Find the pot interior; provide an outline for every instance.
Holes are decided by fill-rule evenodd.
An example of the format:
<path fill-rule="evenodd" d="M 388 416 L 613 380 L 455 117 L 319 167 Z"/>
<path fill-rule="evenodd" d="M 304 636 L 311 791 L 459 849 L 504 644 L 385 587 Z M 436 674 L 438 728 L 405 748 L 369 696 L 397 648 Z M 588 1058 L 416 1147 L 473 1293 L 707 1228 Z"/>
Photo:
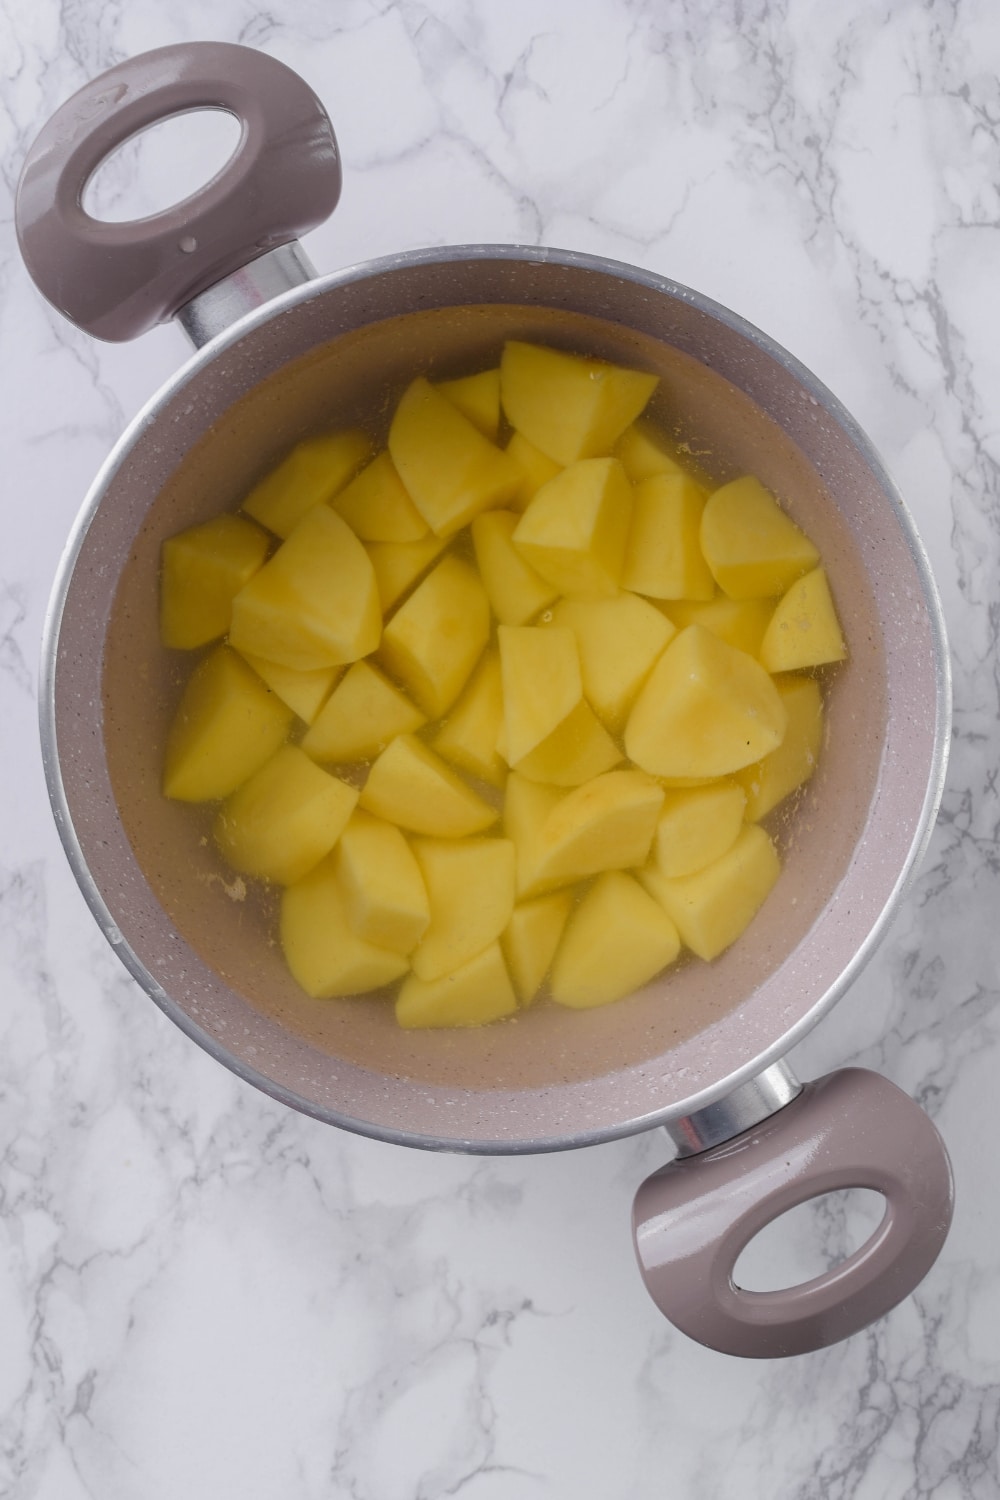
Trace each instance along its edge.
<path fill-rule="evenodd" d="M 828 396 L 739 325 L 689 301 L 580 267 L 472 262 L 446 274 L 431 261 L 320 287 L 226 346 L 200 356 L 124 446 L 81 547 L 69 586 L 58 644 L 55 723 L 63 784 L 83 858 L 135 968 L 161 1005 L 222 1061 L 287 1102 L 338 1123 L 390 1138 L 485 1149 L 525 1149 L 606 1137 L 671 1114 L 774 1049 L 828 1005 L 877 929 L 922 831 L 933 765 L 939 680 L 938 645 L 912 540 L 885 480 Z M 828 731 L 819 769 L 807 788 L 772 824 L 784 861 L 778 884 L 744 938 L 713 964 L 686 961 L 627 1001 L 586 1013 L 541 1004 L 505 1022 L 469 1031 L 403 1032 L 383 998 L 312 1001 L 290 979 L 277 946 L 275 897 L 238 881 L 213 853 L 209 810 L 169 803 L 159 792 L 165 730 L 194 658 L 161 649 L 157 634 L 158 551 L 164 537 L 230 507 L 293 442 L 306 434 L 359 422 L 383 440 L 395 399 L 416 372 L 442 378 L 490 367 L 507 337 L 533 339 L 654 371 L 662 378 L 649 413 L 715 483 L 752 471 L 773 491 L 821 550 L 851 656 L 825 679 Z M 84 662 L 101 639 L 99 678 Z"/>

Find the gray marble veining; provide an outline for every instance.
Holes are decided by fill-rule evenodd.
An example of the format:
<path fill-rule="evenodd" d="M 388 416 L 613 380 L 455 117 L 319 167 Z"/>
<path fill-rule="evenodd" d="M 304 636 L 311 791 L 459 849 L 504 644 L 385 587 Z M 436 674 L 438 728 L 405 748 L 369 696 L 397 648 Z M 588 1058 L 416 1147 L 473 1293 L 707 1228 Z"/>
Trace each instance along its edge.
<path fill-rule="evenodd" d="M 0 600 L 0 1491 L 14 1500 L 423 1499 L 461 1493 L 468 1500 L 660 1500 L 985 1500 L 1000 1495 L 1000 1088 L 1000 703 L 1000 15 L 989 0 L 720 0 L 453 0 L 221 1 L 208 13 L 174 0 L 103 5 L 0 0 L 0 336 L 0 449 L 4 456 Z M 634 1186 L 666 1155 L 662 1138 L 642 1137 L 553 1158 L 480 1161 L 416 1153 L 345 1136 L 281 1109 L 210 1062 L 145 1001 L 100 938 L 66 867 L 49 815 L 38 753 L 34 697 L 42 617 L 62 543 L 90 479 L 123 426 L 186 354 L 179 332 L 161 328 L 133 346 L 96 345 L 66 325 L 32 290 L 14 246 L 11 199 L 24 149 L 55 106 L 103 67 L 149 47 L 200 36 L 258 45 L 301 71 L 329 107 L 344 154 L 345 199 L 305 248 L 322 270 L 417 245 L 520 240 L 612 255 L 687 282 L 755 321 L 816 371 L 872 435 L 915 515 L 943 594 L 955 669 L 955 733 L 943 812 L 920 876 L 875 961 L 791 1061 L 804 1077 L 852 1060 L 878 1068 L 923 1102 L 945 1132 L 957 1173 L 957 1220 L 940 1262 L 913 1299 L 848 1344 L 791 1362 L 738 1363 L 697 1348 L 658 1319 L 633 1267 L 627 1217 Z M 818 1204 L 776 1254 L 789 1271 L 856 1243 L 861 1210 Z M 131 150 L 105 182 L 106 201 L 143 213 L 143 154 Z M 190 146 L 161 147 L 159 171 L 191 172 Z"/>

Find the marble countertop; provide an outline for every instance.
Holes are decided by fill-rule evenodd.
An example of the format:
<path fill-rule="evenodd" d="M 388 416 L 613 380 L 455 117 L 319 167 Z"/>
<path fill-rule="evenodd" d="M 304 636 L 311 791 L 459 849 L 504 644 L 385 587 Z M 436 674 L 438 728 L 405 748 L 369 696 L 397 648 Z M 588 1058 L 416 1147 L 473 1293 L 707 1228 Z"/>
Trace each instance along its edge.
<path fill-rule="evenodd" d="M 209 12 L 172 0 L 107 4 L 0 0 L 0 105 L 4 202 L 0 275 L 3 489 L 0 570 L 0 1491 L 12 1500 L 315 1500 L 526 1500 L 651 1500 L 666 1495 L 701 1500 L 954 1500 L 1000 1496 L 1000 1018 L 998 632 L 1000 617 L 1000 14 L 988 1 L 750 0 L 429 0 L 221 0 Z M 71 877 L 48 810 L 36 726 L 39 637 L 61 546 L 94 472 L 131 417 L 186 356 L 184 336 L 166 326 L 129 345 L 96 344 L 63 322 L 32 288 L 14 245 L 11 200 L 24 151 L 55 106 L 105 67 L 148 48 L 193 38 L 243 41 L 290 63 L 327 103 L 344 152 L 342 206 L 305 244 L 323 270 L 407 248 L 453 242 L 531 242 L 613 256 L 694 286 L 763 327 L 833 389 L 876 443 L 915 517 L 940 587 L 954 655 L 955 729 L 943 809 L 924 865 L 875 960 L 791 1060 L 806 1078 L 851 1061 L 878 1069 L 924 1103 L 948 1141 L 956 1173 L 956 1219 L 942 1257 L 917 1293 L 874 1327 L 840 1346 L 794 1360 L 743 1362 L 695 1346 L 657 1315 L 634 1270 L 627 1215 L 636 1185 L 667 1156 L 663 1136 L 648 1135 L 554 1156 L 488 1160 L 426 1154 L 353 1137 L 286 1110 L 210 1061 L 143 996 L 105 945 Z M 190 121 L 107 176 L 105 200 L 146 213 L 151 192 L 193 187 L 209 156 Z M 789 1262 L 835 1256 L 865 1218 L 862 1204 L 800 1214 Z"/>

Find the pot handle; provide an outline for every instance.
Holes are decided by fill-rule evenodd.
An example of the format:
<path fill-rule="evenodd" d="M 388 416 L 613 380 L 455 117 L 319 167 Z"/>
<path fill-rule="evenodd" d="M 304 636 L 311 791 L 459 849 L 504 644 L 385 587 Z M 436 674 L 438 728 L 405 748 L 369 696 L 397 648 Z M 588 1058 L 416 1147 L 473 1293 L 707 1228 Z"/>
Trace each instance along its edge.
<path fill-rule="evenodd" d="M 883 1316 L 913 1291 L 931 1267 L 944 1243 L 952 1217 L 952 1176 L 946 1149 L 933 1123 L 913 1100 L 880 1075 L 861 1069 L 843 1069 L 806 1085 L 796 1099 L 755 1127 L 701 1154 L 673 1161 L 645 1181 L 636 1196 L 633 1221 L 636 1251 L 648 1291 L 667 1318 L 696 1341 L 727 1354 L 769 1358 L 813 1351 L 846 1338 Z M 797 1205 L 827 1192 L 852 1187 L 874 1188 L 887 1199 L 883 1220 L 865 1244 L 835 1268 L 798 1286 L 764 1293 L 737 1287 L 732 1274 L 741 1251 L 764 1226 Z"/>
<path fill-rule="evenodd" d="M 200 42 L 167 46 L 122 62 L 82 88 L 54 114 L 30 149 L 19 182 L 15 215 L 21 253 L 39 290 L 66 317 L 93 336 L 112 341 L 128 340 L 173 317 L 180 307 L 211 285 L 265 253 L 291 241 L 328 218 L 340 197 L 341 168 L 335 135 L 323 105 L 305 81 L 278 60 L 256 50 L 228 43 Z M 125 223 L 100 222 L 85 212 L 81 203 L 88 180 L 112 151 L 138 132 L 179 113 L 213 107 L 234 114 L 242 128 L 236 152 L 216 176 L 185 200 L 153 216 Z"/>

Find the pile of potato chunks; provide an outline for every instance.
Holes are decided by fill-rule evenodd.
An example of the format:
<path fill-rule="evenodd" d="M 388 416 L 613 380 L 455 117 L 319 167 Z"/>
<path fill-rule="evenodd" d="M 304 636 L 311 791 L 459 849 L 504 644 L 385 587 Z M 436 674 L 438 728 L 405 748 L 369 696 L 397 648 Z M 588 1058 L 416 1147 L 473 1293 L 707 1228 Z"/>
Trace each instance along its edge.
<path fill-rule="evenodd" d="M 845 658 L 845 646 L 817 549 L 753 476 L 706 491 L 642 416 L 657 377 L 540 345 L 509 341 L 497 369 L 436 384 L 416 377 L 396 406 L 384 452 L 356 429 L 305 439 L 249 493 L 239 514 L 223 514 L 167 540 L 162 551 L 161 634 L 165 647 L 200 651 L 172 724 L 165 753 L 164 792 L 173 799 L 218 803 L 212 831 L 219 850 L 235 871 L 283 886 L 279 935 L 292 976 L 313 997 L 353 996 L 395 985 L 396 1020 L 404 1027 L 480 1025 L 514 1013 L 542 994 L 577 1009 L 618 1000 L 640 988 L 687 950 L 708 961 L 731 945 L 754 916 L 779 874 L 779 856 L 760 820 L 811 776 L 822 740 L 822 696 L 814 668 Z"/>

